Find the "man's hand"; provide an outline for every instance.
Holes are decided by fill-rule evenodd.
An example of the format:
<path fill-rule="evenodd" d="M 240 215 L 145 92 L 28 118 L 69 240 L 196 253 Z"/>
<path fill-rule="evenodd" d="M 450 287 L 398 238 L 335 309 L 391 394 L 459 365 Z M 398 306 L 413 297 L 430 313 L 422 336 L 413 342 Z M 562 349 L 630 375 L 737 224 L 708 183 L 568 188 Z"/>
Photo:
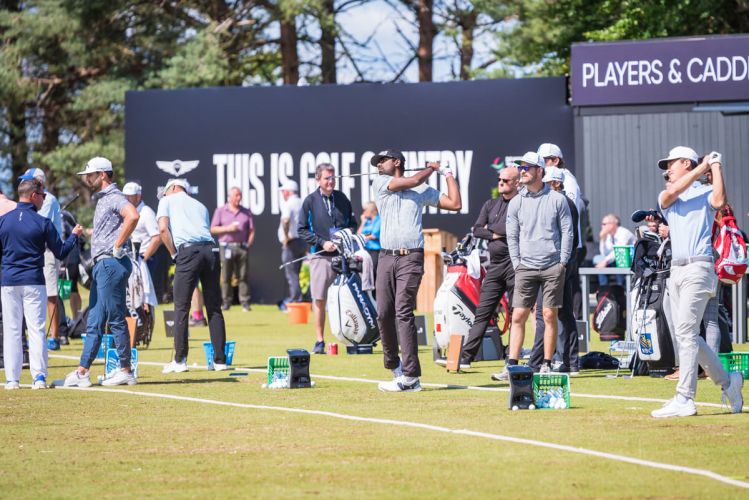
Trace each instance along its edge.
<path fill-rule="evenodd" d="M 426 162 L 426 168 L 431 168 L 434 172 L 438 172 L 440 169 L 440 162 L 438 161 L 436 162 Z"/>
<path fill-rule="evenodd" d="M 439 166 L 438 170 L 437 170 L 439 174 L 447 177 L 448 176 L 454 176 L 453 172 L 449 166 L 450 165 L 446 165 L 444 166 Z"/>
<path fill-rule="evenodd" d="M 80 225 L 78 224 L 73 228 L 72 233 L 73 234 L 77 235 L 75 236 L 79 236 L 81 235 L 83 231 L 83 227 Z"/>
<path fill-rule="evenodd" d="M 323 244 L 323 249 L 327 252 L 332 252 L 337 250 L 337 246 L 331 241 L 325 241 Z"/>
<path fill-rule="evenodd" d="M 712 166 L 717 163 L 722 165 L 722 156 L 719 152 L 713 151 L 708 155 L 706 156 L 709 166 L 713 167 Z"/>
<path fill-rule="evenodd" d="M 607 262 L 605 261 L 600 261 L 602 262 L 598 262 L 595 266 L 597 268 L 603 268 L 607 267 Z"/>
<path fill-rule="evenodd" d="M 113 252 L 112 254 L 114 258 L 118 259 L 122 259 L 125 255 L 125 251 L 124 247 L 120 246 L 121 247 L 115 246 L 113 248 Z"/>

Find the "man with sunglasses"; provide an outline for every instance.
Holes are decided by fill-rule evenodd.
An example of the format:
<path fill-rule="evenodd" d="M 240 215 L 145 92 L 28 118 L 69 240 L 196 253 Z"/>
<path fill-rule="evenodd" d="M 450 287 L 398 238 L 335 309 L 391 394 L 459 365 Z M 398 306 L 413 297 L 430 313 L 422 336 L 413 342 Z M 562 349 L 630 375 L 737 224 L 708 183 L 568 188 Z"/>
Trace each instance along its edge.
<path fill-rule="evenodd" d="M 498 176 L 498 189 L 500 196 L 485 202 L 473 228 L 473 235 L 489 241 L 488 248 L 490 255 L 490 263 L 481 286 L 479 304 L 476 310 L 474 322 L 464 343 L 460 368 L 468 368 L 478 352 L 490 319 L 494 314 L 501 298 L 506 291 L 510 304 L 512 300 L 515 274 L 509 252 L 506 234 L 506 216 L 509 203 L 518 193 L 519 172 L 516 166 L 509 166 L 500 170 Z"/>
<path fill-rule="evenodd" d="M 44 252 L 48 248 L 55 258 L 62 259 L 73 249 L 82 230 L 81 225 L 76 225 L 70 237 L 63 243 L 57 230 L 49 219 L 38 213 L 44 203 L 45 195 L 42 183 L 30 175 L 24 175 L 18 187 L 19 201 L 16 208 L 0 218 L 0 247 L 2 251 L 2 285 L 1 289 L 3 314 L 4 346 L 3 352 L 6 375 L 6 390 L 19 389 L 22 361 L 22 325 L 25 318 L 28 331 L 30 369 L 33 381 L 32 389 L 45 389 L 47 374 L 47 346 L 45 340 L 46 300 L 46 286 L 44 272 Z"/>
<path fill-rule="evenodd" d="M 525 187 L 511 201 L 508 207 L 506 227 L 509 251 L 515 272 L 515 284 L 512 303 L 513 309 L 508 366 L 518 365 L 524 339 L 525 325 L 531 309 L 536 301 L 539 288 L 543 286 L 543 317 L 545 325 L 543 362 L 541 373 L 551 372 L 551 360 L 556 347 L 557 329 L 557 311 L 562 305 L 565 270 L 571 256 L 573 240 L 572 219 L 565 195 L 551 190 L 542 182 L 544 161 L 536 152 L 527 152 L 520 161 L 520 184 Z M 506 366 L 504 372 L 491 376 L 496 380 L 508 380 L 508 372 Z"/>
<path fill-rule="evenodd" d="M 378 168 L 379 175 L 373 180 L 372 189 L 381 218 L 380 247 L 376 283 L 378 319 L 384 356 L 384 367 L 392 371 L 394 377 L 392 381 L 382 382 L 377 387 L 384 392 L 415 392 L 421 390 L 420 380 L 421 370 L 418 355 L 417 332 L 413 312 L 416 305 L 416 297 L 424 270 L 424 241 L 422 223 L 422 214 L 424 206 L 434 206 L 445 210 L 458 211 L 462 205 L 458 185 L 449 166 L 441 166 L 439 162 L 428 162 L 425 168 L 409 177 L 404 177 L 405 156 L 398 150 L 386 150 L 372 157 L 370 164 Z M 448 194 L 444 195 L 437 190 L 424 184 L 434 172 L 438 172 L 446 178 Z M 398 353 L 400 347 L 402 362 Z"/>
<path fill-rule="evenodd" d="M 729 400 L 731 413 L 741 413 L 743 404 L 743 375 L 739 372 L 728 373 L 723 367 L 716 353 L 711 350 L 699 333 L 702 319 L 708 300 L 716 294 L 717 278 L 713 265 L 713 247 L 711 239 L 711 232 L 716 211 L 724 207 L 727 203 L 721 156 L 717 151 L 706 155 L 700 163 L 696 152 L 691 148 L 681 146 L 671 149 L 668 156 L 658 162 L 659 168 L 666 171 L 666 187 L 658 196 L 659 207 L 669 225 L 672 253 L 672 258 L 668 286 L 675 329 L 680 365 L 676 396 L 659 409 L 652 411 L 651 416 L 658 418 L 694 416 L 697 412 L 694 401 L 697 385 L 698 365 L 703 366 L 711 380 L 722 389 L 724 400 Z M 712 173 L 713 185 L 703 185 L 698 180 L 708 172 Z"/>
<path fill-rule="evenodd" d="M 320 252 L 310 258 L 310 290 L 314 309 L 316 342 L 313 349 L 313 354 L 325 354 L 324 329 L 325 329 L 327 293 L 337 274 L 332 270 L 332 259 L 337 253 L 337 248 L 332 239 L 334 234 L 340 229 L 349 228 L 355 232 L 358 226 L 351 203 L 344 193 L 335 189 L 336 184 L 335 169 L 330 163 L 322 163 L 317 166 L 315 176 L 318 187 L 306 197 L 302 204 L 297 231 L 299 235 L 311 248 L 312 253 Z"/>

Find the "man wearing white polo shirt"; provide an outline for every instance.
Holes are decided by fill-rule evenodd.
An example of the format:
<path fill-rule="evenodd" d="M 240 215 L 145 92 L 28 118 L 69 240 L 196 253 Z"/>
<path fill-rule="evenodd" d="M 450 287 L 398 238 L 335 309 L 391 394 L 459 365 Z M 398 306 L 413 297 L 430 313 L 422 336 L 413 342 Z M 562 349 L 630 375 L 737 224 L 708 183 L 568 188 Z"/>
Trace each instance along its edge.
<path fill-rule="evenodd" d="M 739 372 L 727 373 L 717 356 L 699 335 L 699 327 L 708 300 L 716 294 L 717 277 L 713 268 L 713 247 L 711 241 L 711 231 L 716 211 L 726 205 L 727 201 L 720 154 L 715 152 L 708 154 L 698 165 L 698 156 L 693 149 L 681 146 L 672 149 L 667 157 L 658 162 L 658 167 L 666 171 L 666 187 L 658 197 L 659 206 L 669 225 L 672 249 L 672 260 L 668 285 L 679 353 L 680 373 L 676 396 L 659 409 L 652 411 L 651 416 L 658 418 L 691 416 L 697 413 L 694 398 L 696 393 L 698 364 L 704 367 L 711 380 L 723 389 L 723 397 L 729 401 L 731 412 L 738 413 L 742 411 L 743 399 L 742 393 L 743 377 Z M 699 178 L 712 172 L 713 186 L 700 183 Z"/>

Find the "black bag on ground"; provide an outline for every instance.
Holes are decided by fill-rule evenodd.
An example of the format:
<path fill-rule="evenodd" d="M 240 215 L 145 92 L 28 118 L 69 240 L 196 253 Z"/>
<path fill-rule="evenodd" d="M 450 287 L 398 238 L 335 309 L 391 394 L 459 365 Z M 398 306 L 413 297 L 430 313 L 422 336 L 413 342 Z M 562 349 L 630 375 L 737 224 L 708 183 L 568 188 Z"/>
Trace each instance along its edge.
<path fill-rule="evenodd" d="M 585 369 L 616 369 L 619 365 L 619 360 L 608 354 L 598 351 L 592 351 L 579 358 L 580 368 Z"/>
<path fill-rule="evenodd" d="M 597 305 L 594 312 L 593 319 L 593 324 L 594 330 L 598 332 L 601 340 L 604 341 L 623 340 L 626 330 L 626 300 L 625 291 L 623 287 L 619 285 L 600 286 L 596 294 Z"/>

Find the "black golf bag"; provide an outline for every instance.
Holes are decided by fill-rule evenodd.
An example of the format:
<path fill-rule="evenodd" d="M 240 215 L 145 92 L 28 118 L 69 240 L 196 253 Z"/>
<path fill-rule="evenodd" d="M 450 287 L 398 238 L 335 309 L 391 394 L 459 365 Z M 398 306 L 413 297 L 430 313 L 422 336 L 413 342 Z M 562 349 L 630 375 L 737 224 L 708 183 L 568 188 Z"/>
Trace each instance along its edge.
<path fill-rule="evenodd" d="M 670 239 L 663 240 L 656 234 L 646 231 L 635 246 L 632 268 L 635 278 L 633 286 L 634 296 L 631 324 L 634 339 L 637 345 L 636 356 L 642 361 L 647 362 L 650 377 L 662 377 L 672 372 L 675 361 L 674 347 L 664 307 L 664 302 L 671 258 Z"/>
<path fill-rule="evenodd" d="M 626 297 L 624 288 L 619 285 L 600 286 L 596 294 L 596 299 L 597 303 L 593 317 L 593 329 L 598 332 L 602 341 L 610 341 L 623 340 L 626 332 Z"/>
<path fill-rule="evenodd" d="M 380 334 L 377 322 L 377 311 L 375 302 L 370 290 L 364 291 L 360 274 L 363 270 L 361 256 L 355 254 L 364 248 L 364 242 L 362 238 L 346 229 L 337 233 L 337 244 L 343 255 L 332 258 L 332 268 L 338 274 L 327 292 L 327 311 L 332 332 L 339 341 L 346 345 L 370 344 L 374 345 L 380 340 Z"/>

